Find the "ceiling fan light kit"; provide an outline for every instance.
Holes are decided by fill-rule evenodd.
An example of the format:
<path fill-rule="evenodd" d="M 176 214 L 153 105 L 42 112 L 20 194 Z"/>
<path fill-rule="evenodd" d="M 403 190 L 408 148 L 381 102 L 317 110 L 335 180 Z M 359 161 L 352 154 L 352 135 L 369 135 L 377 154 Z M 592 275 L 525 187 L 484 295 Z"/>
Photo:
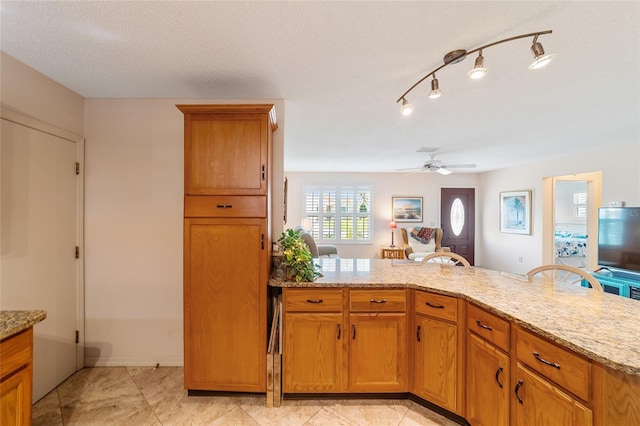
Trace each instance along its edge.
<path fill-rule="evenodd" d="M 475 61 L 475 65 L 467 74 L 472 79 L 479 79 L 488 73 L 488 69 L 484 65 L 483 50 L 496 45 L 524 38 L 533 37 L 531 51 L 535 61 L 527 68 L 534 70 L 541 68 L 548 64 L 554 58 L 555 54 L 546 54 L 542 45 L 538 40 L 538 36 L 552 33 L 552 29 L 538 32 L 519 35 L 487 44 L 469 51 L 462 49 L 458 49 L 447 53 L 444 57 L 444 63 L 426 75 L 415 83 L 398 98 L 396 103 L 402 101 L 402 114 L 406 116 L 410 115 L 414 110 L 413 105 L 409 103 L 406 97 L 412 90 L 426 79 L 432 76 L 431 85 L 431 90 L 428 96 L 431 99 L 438 99 L 443 93 L 439 88 L 439 83 L 435 73 L 449 65 L 458 63 L 462 61 L 469 55 L 478 52 L 479 54 Z"/>

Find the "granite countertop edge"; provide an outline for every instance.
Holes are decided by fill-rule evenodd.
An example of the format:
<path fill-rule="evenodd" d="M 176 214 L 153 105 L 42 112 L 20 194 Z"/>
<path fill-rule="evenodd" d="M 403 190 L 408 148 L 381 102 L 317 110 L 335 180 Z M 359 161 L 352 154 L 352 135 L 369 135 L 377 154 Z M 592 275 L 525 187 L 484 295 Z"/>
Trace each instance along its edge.
<path fill-rule="evenodd" d="M 577 323 L 563 318 L 563 307 L 555 308 L 549 305 L 563 296 L 554 294 L 541 301 L 547 304 L 546 310 L 527 309 L 526 306 L 519 307 L 519 300 L 508 304 L 496 294 L 505 283 L 520 287 L 515 291 L 522 292 L 521 298 L 527 299 L 532 291 L 553 292 L 550 288 L 556 288 L 553 283 L 541 283 L 533 284 L 489 270 L 481 268 L 470 268 L 472 277 L 476 273 L 481 276 L 481 283 L 474 283 L 474 287 L 466 288 L 455 280 L 464 281 L 468 279 L 469 272 L 460 273 L 463 268 L 454 268 L 455 273 L 442 273 L 425 280 L 430 282 L 410 282 L 419 268 L 409 267 L 404 270 L 410 273 L 408 277 L 399 277 L 397 271 L 402 268 L 387 269 L 390 275 L 395 275 L 386 281 L 384 272 L 374 271 L 369 278 L 366 274 L 337 274 L 341 277 L 326 276 L 314 282 L 297 282 L 287 281 L 276 271 L 272 276 L 268 284 L 273 287 L 302 288 L 355 288 L 370 287 L 412 289 L 461 298 L 476 305 L 497 316 L 548 339 L 591 360 L 617 371 L 640 376 L 640 350 L 635 347 L 621 347 L 616 335 L 612 335 L 609 341 L 606 336 L 596 334 L 603 329 L 603 324 L 591 324 L 596 331 L 581 331 Z M 586 303 L 606 296 L 608 302 L 617 301 L 618 296 L 611 295 L 593 294 L 593 290 L 582 288 L 566 288 L 562 287 L 558 292 L 577 299 L 577 303 Z M 492 288 L 492 279 L 499 283 Z M 484 291 L 477 291 L 486 283 Z M 508 293 L 514 293 L 513 287 Z M 607 315 L 615 315 L 608 311 Z"/>
<path fill-rule="evenodd" d="M 45 310 L 2 310 L 0 313 L 0 340 L 4 340 L 13 336 L 44 320 L 47 314 Z"/>

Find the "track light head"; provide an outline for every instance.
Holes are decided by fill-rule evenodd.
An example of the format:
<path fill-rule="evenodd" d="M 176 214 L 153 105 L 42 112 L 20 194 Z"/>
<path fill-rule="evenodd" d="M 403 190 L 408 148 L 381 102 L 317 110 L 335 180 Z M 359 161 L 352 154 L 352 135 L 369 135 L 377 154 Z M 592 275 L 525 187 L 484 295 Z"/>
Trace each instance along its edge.
<path fill-rule="evenodd" d="M 468 76 L 472 79 L 479 79 L 483 77 L 488 71 L 488 69 L 484 67 L 484 57 L 482 56 L 482 52 L 480 49 L 479 56 L 476 58 L 474 68 L 468 72 Z"/>
<path fill-rule="evenodd" d="M 545 54 L 544 49 L 540 42 L 535 41 L 535 38 L 533 44 L 532 42 L 531 50 L 534 57 L 534 61 L 528 68 L 531 70 L 533 70 L 541 68 L 548 64 L 555 56 L 555 54 Z"/>
<path fill-rule="evenodd" d="M 402 115 L 405 116 L 411 115 L 414 110 L 414 108 L 412 104 L 408 102 L 404 97 L 402 100 L 402 108 L 401 106 Z"/>
<path fill-rule="evenodd" d="M 431 99 L 435 99 L 439 98 L 442 94 L 442 92 L 439 88 L 439 84 L 437 79 L 433 73 L 433 78 L 431 84 L 431 90 L 428 96 Z"/>

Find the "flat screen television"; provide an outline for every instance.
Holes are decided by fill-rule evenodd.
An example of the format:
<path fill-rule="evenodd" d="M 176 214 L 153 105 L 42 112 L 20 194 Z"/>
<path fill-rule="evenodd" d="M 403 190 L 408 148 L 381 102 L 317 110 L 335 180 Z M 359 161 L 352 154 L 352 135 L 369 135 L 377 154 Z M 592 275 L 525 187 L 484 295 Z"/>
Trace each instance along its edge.
<path fill-rule="evenodd" d="M 599 209 L 598 222 L 598 264 L 603 267 L 609 268 L 614 270 L 631 271 L 633 275 L 640 274 L 640 207 L 608 207 Z"/>

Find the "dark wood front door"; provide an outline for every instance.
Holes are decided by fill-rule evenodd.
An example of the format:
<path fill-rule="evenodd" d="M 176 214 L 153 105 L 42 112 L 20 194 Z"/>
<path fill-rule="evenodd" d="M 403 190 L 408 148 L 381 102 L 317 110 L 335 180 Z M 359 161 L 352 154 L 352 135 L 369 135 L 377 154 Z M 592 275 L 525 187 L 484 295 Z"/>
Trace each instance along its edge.
<path fill-rule="evenodd" d="M 451 248 L 451 251 L 456 253 L 468 260 L 471 265 L 474 265 L 474 245 L 475 223 L 475 188 L 441 188 L 441 227 L 443 231 L 442 246 Z"/>

